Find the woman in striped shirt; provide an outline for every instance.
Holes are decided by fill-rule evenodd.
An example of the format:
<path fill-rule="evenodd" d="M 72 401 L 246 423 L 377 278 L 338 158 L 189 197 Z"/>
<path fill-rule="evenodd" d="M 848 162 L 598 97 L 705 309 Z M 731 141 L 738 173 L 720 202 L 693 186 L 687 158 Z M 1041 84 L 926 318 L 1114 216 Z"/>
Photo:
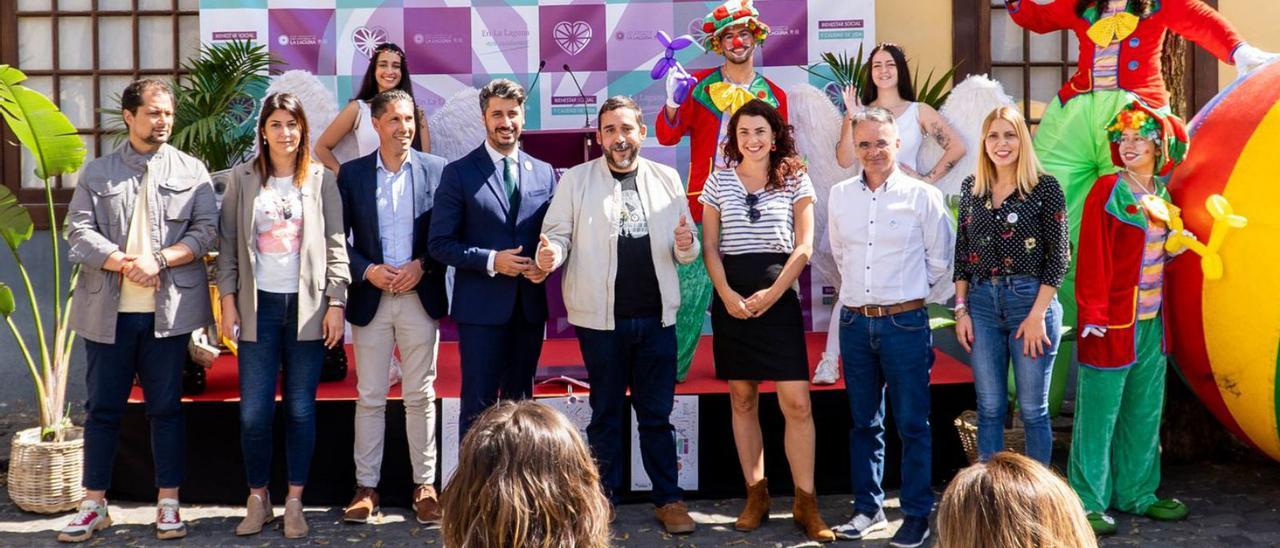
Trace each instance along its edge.
<path fill-rule="evenodd" d="M 758 412 L 759 382 L 775 380 L 779 403 L 786 422 L 785 445 L 795 487 L 794 519 L 810 540 L 829 541 L 835 538 L 817 512 L 813 477 L 815 433 L 810 407 L 807 355 L 797 279 L 810 257 L 813 245 L 815 192 L 797 152 L 789 126 L 771 105 L 754 99 L 737 110 L 730 119 L 723 154 L 732 167 L 710 175 L 699 200 L 703 205 L 703 240 L 705 265 L 716 291 L 712 302 L 713 349 L 718 377 L 729 382 L 735 442 L 748 491 L 747 503 L 734 528 L 746 531 L 755 529 L 768 514 L 769 503 Z"/>

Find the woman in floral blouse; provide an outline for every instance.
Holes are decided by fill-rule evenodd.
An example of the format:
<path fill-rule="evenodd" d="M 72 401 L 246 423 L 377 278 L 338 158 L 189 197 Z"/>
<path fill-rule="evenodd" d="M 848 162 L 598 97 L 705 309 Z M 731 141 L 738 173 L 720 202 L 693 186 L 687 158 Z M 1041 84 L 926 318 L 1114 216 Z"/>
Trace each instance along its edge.
<path fill-rule="evenodd" d="M 1026 455 L 1048 465 L 1052 446 L 1048 406 L 1049 380 L 1061 333 L 1062 313 L 1056 294 L 1070 263 L 1064 194 L 1056 179 L 1041 172 L 1024 119 L 1016 108 L 1002 107 L 989 114 L 983 125 L 985 154 L 980 156 L 976 174 L 964 180 L 959 208 L 955 260 L 957 337 L 970 353 L 978 404 L 978 452 L 983 462 L 1003 448 L 1003 428 L 1006 411 L 1008 365 L 1012 357 L 1019 406 L 1026 433 Z"/>

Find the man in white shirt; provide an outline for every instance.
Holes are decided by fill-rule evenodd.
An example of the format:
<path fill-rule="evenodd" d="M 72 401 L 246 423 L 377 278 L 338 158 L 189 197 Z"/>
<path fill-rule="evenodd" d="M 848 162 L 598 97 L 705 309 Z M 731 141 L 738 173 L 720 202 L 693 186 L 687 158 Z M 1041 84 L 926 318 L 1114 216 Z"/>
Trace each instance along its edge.
<path fill-rule="evenodd" d="M 854 516 L 849 522 L 834 529 L 841 537 L 857 539 L 887 526 L 883 506 L 884 396 L 887 387 L 903 449 L 901 506 L 906 518 L 890 545 L 908 547 L 921 545 L 928 536 L 928 519 L 934 500 L 931 484 L 930 372 L 934 357 L 926 303 L 943 301 L 952 269 L 954 232 L 941 191 L 896 169 L 900 141 L 892 113 L 877 107 L 855 115 L 854 144 L 864 173 L 834 186 L 829 197 L 828 231 L 831 248 L 841 276 L 839 336 L 853 424 L 849 435 Z"/>

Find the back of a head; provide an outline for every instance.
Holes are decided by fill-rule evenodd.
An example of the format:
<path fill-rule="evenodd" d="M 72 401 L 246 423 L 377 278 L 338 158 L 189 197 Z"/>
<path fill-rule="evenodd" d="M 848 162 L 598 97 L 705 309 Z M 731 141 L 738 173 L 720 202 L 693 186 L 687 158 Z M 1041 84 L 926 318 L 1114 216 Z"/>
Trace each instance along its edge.
<path fill-rule="evenodd" d="M 985 463 L 979 463 L 962 470 L 952 481 L 944 493 L 938 512 L 939 548 L 1094 548 L 1098 544 L 1077 496 L 1059 476 L 1036 461 L 1014 453 L 1000 452 Z"/>
<path fill-rule="evenodd" d="M 445 545 L 458 548 L 541 547 L 571 547 L 590 548 L 607 546 L 609 542 L 608 503 L 600 487 L 599 477 L 589 452 L 575 428 L 564 416 L 547 406 L 530 401 L 499 403 L 478 417 L 461 443 L 457 468 L 441 498 L 443 515 L 442 531 Z"/>

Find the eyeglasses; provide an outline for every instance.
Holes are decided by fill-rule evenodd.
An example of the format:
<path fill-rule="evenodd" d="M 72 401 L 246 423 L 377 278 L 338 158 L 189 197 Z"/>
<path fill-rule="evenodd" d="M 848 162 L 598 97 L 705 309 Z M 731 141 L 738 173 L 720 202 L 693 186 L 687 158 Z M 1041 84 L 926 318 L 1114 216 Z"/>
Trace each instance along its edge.
<path fill-rule="evenodd" d="M 761 217 L 761 211 L 756 207 L 759 201 L 759 195 L 748 193 L 745 198 L 746 205 L 748 206 L 748 217 L 751 223 L 758 221 Z"/>

